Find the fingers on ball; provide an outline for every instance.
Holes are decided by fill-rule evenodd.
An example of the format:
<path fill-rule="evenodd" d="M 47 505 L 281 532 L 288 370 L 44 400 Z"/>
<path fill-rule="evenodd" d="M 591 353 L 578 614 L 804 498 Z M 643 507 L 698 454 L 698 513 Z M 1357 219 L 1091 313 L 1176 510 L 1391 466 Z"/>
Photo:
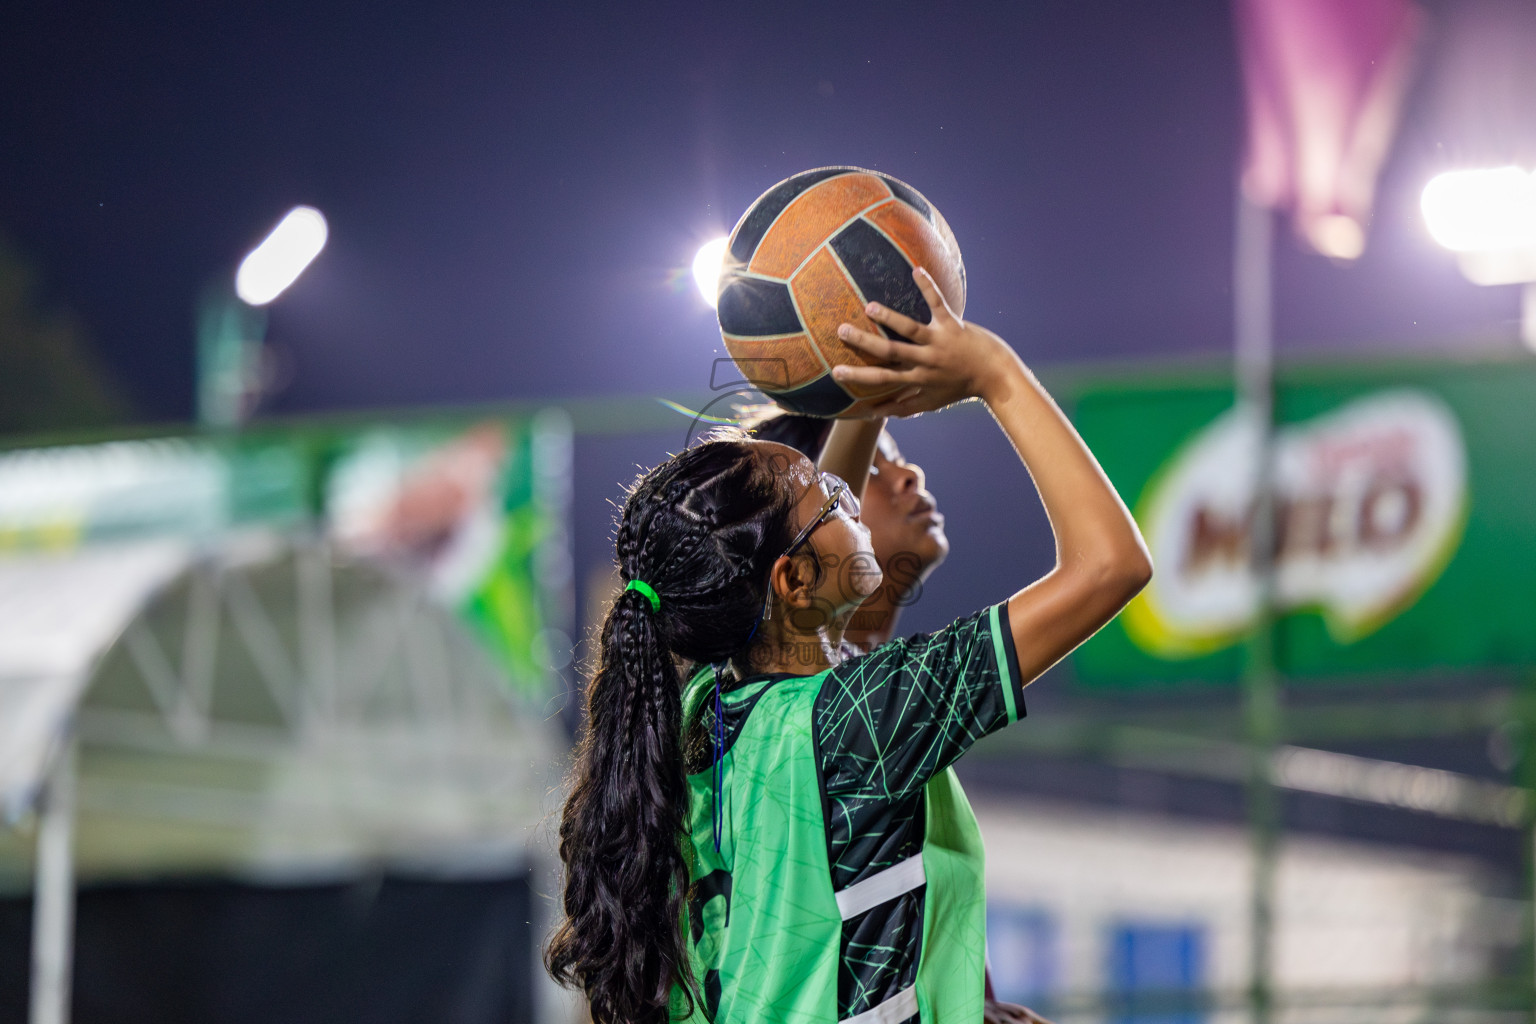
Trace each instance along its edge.
<path fill-rule="evenodd" d="M 852 347 L 882 360 L 889 359 L 892 354 L 892 342 L 880 335 L 860 330 L 847 323 L 839 327 L 839 338 Z"/>
<path fill-rule="evenodd" d="M 833 368 L 833 377 L 841 382 L 870 386 L 875 386 L 902 383 L 904 371 L 882 366 L 857 366 L 843 364 Z"/>
<path fill-rule="evenodd" d="M 919 334 L 926 325 L 888 308 L 871 302 L 866 311 L 871 317 L 906 338 L 916 339 Z"/>
<path fill-rule="evenodd" d="M 942 313 L 948 314 L 949 310 L 945 299 L 931 276 L 923 268 L 919 267 L 913 271 L 914 279 L 930 307 L 932 316 L 936 318 Z"/>

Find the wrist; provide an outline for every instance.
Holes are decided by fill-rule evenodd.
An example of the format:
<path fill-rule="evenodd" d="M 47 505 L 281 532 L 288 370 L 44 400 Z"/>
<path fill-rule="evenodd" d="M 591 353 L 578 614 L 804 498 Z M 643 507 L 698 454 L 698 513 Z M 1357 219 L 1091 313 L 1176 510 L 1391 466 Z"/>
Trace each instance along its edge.
<path fill-rule="evenodd" d="M 878 436 L 886 423 L 886 417 L 873 417 L 848 416 L 835 419 L 831 431 L 841 436 L 854 437 Z"/>
<path fill-rule="evenodd" d="M 1028 387 L 1033 381 L 1033 375 L 1014 351 L 999 340 L 998 350 L 979 380 L 975 395 L 993 409 L 1017 395 L 1021 386 Z"/>

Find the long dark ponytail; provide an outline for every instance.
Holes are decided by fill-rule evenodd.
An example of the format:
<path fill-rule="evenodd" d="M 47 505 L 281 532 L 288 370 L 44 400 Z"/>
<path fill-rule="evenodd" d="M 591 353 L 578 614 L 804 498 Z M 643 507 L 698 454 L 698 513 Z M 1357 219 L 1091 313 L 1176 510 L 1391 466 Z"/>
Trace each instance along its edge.
<path fill-rule="evenodd" d="M 743 655 L 764 605 L 769 569 L 790 540 L 789 515 L 794 496 L 770 449 L 744 440 L 713 440 L 684 451 L 641 478 L 629 493 L 619 520 L 616 549 L 621 578 L 644 581 L 660 596 L 659 610 L 639 590 L 622 591 L 601 628 L 600 659 L 587 691 L 587 718 L 559 831 L 565 877 L 563 901 L 566 918 L 546 949 L 546 967 L 557 981 L 584 989 L 595 1024 L 659 1024 L 667 1020 L 672 984 L 680 981 L 690 1003 L 696 996 L 681 925 L 690 876 L 683 846 L 689 816 L 678 659 L 711 664 Z"/>

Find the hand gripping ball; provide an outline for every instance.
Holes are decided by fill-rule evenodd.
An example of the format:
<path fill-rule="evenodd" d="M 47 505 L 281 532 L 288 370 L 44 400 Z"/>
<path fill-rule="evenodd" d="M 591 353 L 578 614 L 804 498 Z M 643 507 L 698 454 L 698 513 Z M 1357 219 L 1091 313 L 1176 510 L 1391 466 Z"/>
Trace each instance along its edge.
<path fill-rule="evenodd" d="M 724 344 L 743 375 L 756 387 L 790 412 L 826 417 L 859 415 L 863 407 L 897 390 L 839 384 L 829 372 L 838 363 L 866 364 L 870 360 L 842 343 L 835 332 L 842 322 L 898 338 L 864 314 L 864 304 L 873 300 L 923 323 L 932 319 L 929 308 L 911 275 L 915 265 L 928 270 L 954 312 L 962 313 L 966 296 L 965 271 L 955 239 L 940 212 L 911 186 L 879 172 L 853 167 L 829 167 L 805 171 L 774 185 L 750 206 L 731 234 L 719 281 L 718 317 Z"/>

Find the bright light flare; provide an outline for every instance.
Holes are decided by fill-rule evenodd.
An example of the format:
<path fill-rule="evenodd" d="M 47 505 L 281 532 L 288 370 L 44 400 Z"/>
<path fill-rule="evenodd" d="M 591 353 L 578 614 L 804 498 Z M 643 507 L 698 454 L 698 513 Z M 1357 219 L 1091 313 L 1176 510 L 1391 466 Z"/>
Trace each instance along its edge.
<path fill-rule="evenodd" d="M 1354 260 L 1362 255 L 1365 245 L 1365 232 L 1359 222 L 1344 214 L 1332 214 L 1319 217 L 1309 230 L 1309 238 L 1323 255 L 1342 260 Z"/>
<path fill-rule="evenodd" d="M 1421 196 L 1421 205 L 1430 234 L 1439 244 L 1455 252 L 1485 252 L 1536 247 L 1536 176 L 1513 165 L 1495 169 L 1454 171 L 1438 175 L 1427 184 Z"/>
<path fill-rule="evenodd" d="M 718 284 L 729 239 L 721 236 L 706 243 L 698 250 L 692 264 L 692 274 L 702 298 L 712 308 L 717 307 L 718 295 Z"/>
<path fill-rule="evenodd" d="M 321 212 L 310 206 L 298 206 L 289 212 L 272 231 L 241 263 L 235 281 L 236 292 L 240 299 L 254 307 L 270 303 L 292 284 L 324 248 L 328 235 L 327 223 Z"/>

